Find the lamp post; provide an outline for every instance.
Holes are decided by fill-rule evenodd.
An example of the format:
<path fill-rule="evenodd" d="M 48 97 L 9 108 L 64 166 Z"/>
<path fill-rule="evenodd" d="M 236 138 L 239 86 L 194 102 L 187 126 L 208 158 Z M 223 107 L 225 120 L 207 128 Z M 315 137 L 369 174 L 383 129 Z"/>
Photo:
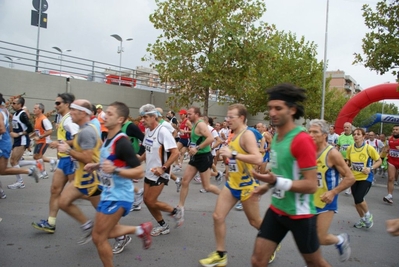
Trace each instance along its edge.
<path fill-rule="evenodd" d="M 3 56 L 6 58 L 9 60 L 10 60 L 10 65 L 9 63 L 10 68 L 14 68 L 14 61 L 16 60 L 20 60 L 20 58 L 16 58 L 8 56 Z"/>
<path fill-rule="evenodd" d="M 56 46 L 52 47 L 53 49 L 57 50 L 60 54 L 60 75 L 59 73 L 60 77 L 62 73 L 62 67 L 63 53 L 67 52 L 71 52 L 73 50 L 67 49 L 69 50 L 63 50 L 58 47 L 54 47 Z"/>
<path fill-rule="evenodd" d="M 380 130 L 380 135 L 382 133 L 383 129 L 383 122 L 381 119 Z M 385 101 L 383 101 L 382 106 L 382 110 L 381 117 L 383 117 L 384 109 Z"/>
<path fill-rule="evenodd" d="M 122 59 L 123 47 L 123 38 L 117 34 L 112 34 L 111 36 L 120 42 L 120 47 L 118 47 L 118 49 L 117 53 L 121 54 L 120 55 L 119 68 L 119 87 L 121 84 L 121 71 Z M 131 41 L 134 39 L 132 38 L 128 38 L 124 41 Z"/>
<path fill-rule="evenodd" d="M 326 14 L 326 18 L 325 37 L 324 52 L 323 77 L 322 94 L 321 117 L 321 119 L 324 119 L 325 103 L 325 96 L 326 84 L 326 80 L 327 56 L 327 49 L 328 31 L 328 24 L 329 6 L 329 0 L 327 0 Z"/>

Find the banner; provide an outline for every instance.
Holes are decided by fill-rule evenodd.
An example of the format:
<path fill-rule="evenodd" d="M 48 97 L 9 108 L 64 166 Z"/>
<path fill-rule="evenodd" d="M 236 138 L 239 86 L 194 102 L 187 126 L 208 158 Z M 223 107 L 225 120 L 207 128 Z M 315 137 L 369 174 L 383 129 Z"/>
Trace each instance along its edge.
<path fill-rule="evenodd" d="M 365 125 L 361 127 L 368 128 L 377 123 L 381 123 L 379 122 L 386 123 L 399 124 L 399 115 L 395 115 L 376 113 L 378 114 L 376 114 L 370 118 L 370 120 L 371 122 L 366 125 Z"/>

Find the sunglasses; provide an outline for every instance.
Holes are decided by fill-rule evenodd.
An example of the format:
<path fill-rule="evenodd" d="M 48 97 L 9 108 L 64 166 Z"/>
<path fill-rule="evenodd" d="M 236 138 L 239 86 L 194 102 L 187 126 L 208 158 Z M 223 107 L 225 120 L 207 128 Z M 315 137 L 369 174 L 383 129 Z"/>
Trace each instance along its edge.
<path fill-rule="evenodd" d="M 55 101 L 55 105 L 58 106 L 62 103 L 64 102 L 57 101 L 56 103 Z"/>

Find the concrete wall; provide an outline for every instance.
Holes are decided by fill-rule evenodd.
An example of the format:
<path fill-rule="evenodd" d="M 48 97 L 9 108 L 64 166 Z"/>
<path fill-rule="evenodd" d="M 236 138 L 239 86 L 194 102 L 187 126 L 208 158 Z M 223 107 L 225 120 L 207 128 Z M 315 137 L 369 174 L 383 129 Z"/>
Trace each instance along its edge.
<path fill-rule="evenodd" d="M 58 93 L 69 92 L 73 93 L 76 98 L 87 99 L 94 104 L 102 104 L 104 107 L 114 101 L 120 101 L 125 103 L 129 106 L 131 117 L 136 118 L 138 115 L 138 109 L 143 105 L 149 103 L 153 104 L 164 109 L 164 113 L 170 109 L 166 107 L 167 94 L 159 92 L 155 92 L 100 83 L 71 79 L 68 83 L 66 78 L 7 68 L 0 67 L 0 91 L 6 99 L 14 95 L 25 93 L 26 106 L 32 111 L 34 104 L 40 102 L 44 104 L 47 112 L 54 109 L 54 101 Z M 222 121 L 226 115 L 228 105 L 220 105 L 215 102 L 210 102 L 209 113 L 209 117 L 217 117 L 217 121 Z M 264 114 L 259 114 L 255 116 L 248 117 L 248 125 L 253 125 L 259 122 L 263 122 Z"/>

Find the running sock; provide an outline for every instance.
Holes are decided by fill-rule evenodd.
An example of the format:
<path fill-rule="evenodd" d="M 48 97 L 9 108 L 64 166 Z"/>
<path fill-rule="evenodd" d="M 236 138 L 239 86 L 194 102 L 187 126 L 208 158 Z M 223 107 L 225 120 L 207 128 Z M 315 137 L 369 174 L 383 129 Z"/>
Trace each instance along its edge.
<path fill-rule="evenodd" d="M 18 182 L 23 182 L 23 179 L 21 175 L 19 174 L 16 175 L 17 181 Z M 16 166 L 11 166 L 14 168 L 20 168 L 20 165 L 14 165 Z"/>
<path fill-rule="evenodd" d="M 48 219 L 48 223 L 53 226 L 55 226 L 56 222 L 56 217 L 50 217 L 49 215 Z"/>
<path fill-rule="evenodd" d="M 120 236 L 116 238 L 114 239 L 120 241 L 122 240 L 125 240 L 126 236 L 127 235 L 122 235 L 124 236 Z"/>
<path fill-rule="evenodd" d="M 158 223 L 160 226 L 164 226 L 165 225 L 165 221 L 163 219 L 160 221 L 158 221 Z"/>
<path fill-rule="evenodd" d="M 144 232 L 144 231 L 141 226 L 137 226 L 136 228 L 135 235 L 138 236 L 142 235 Z"/>
<path fill-rule="evenodd" d="M 337 241 L 336 245 L 340 245 L 344 242 L 344 238 L 340 235 L 338 235 L 337 237 L 338 239 L 338 243 Z"/>
<path fill-rule="evenodd" d="M 19 166 L 25 166 L 32 165 L 36 166 L 36 162 L 37 164 L 36 160 L 21 160 L 17 163 L 19 163 Z"/>
<path fill-rule="evenodd" d="M 218 254 L 221 259 L 227 252 L 225 251 L 217 251 Z"/>
<path fill-rule="evenodd" d="M 368 210 L 364 215 L 365 219 L 366 218 L 370 217 L 370 213 Z"/>
<path fill-rule="evenodd" d="M 392 198 L 392 196 L 393 195 L 389 194 L 385 197 L 390 198 Z"/>

